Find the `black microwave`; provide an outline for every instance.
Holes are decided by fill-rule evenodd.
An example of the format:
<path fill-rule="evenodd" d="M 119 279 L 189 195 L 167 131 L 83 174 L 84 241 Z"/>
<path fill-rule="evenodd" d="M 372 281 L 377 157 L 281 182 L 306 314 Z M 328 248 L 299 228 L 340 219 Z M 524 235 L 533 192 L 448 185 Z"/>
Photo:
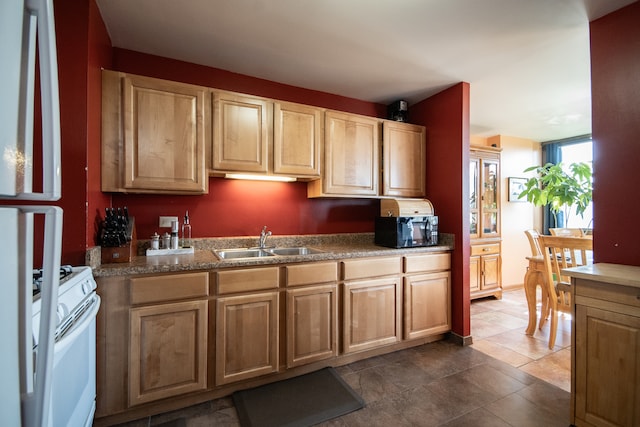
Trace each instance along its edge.
<path fill-rule="evenodd" d="M 375 244 L 382 246 L 394 248 L 423 247 L 428 246 L 433 246 L 438 244 L 438 216 L 429 215 L 427 216 L 403 217 L 376 217 L 375 224 Z"/>

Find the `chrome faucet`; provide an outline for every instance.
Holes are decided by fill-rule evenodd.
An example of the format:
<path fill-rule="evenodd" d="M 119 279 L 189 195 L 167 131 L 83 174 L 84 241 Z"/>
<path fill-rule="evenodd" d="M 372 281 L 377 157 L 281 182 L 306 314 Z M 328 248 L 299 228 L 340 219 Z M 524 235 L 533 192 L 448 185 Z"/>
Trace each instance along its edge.
<path fill-rule="evenodd" d="M 259 248 L 264 249 L 266 244 L 266 240 L 270 235 L 271 237 L 272 233 L 271 231 L 267 231 L 267 226 L 265 225 L 262 230 L 260 235 L 259 242 Z"/>

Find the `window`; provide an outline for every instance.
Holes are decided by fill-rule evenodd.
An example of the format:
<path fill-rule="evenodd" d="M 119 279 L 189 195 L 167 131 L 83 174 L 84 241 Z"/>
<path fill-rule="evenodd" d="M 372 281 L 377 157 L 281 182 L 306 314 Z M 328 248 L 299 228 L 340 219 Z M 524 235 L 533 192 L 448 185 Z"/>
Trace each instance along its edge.
<path fill-rule="evenodd" d="M 543 154 L 543 164 L 548 163 L 556 164 L 561 163 L 567 168 L 572 163 L 581 162 L 585 162 L 593 165 L 592 158 L 593 156 L 591 135 L 583 135 L 576 137 L 562 140 L 546 142 L 542 144 Z M 592 206 L 589 206 L 582 217 L 576 214 L 574 209 L 570 214 L 569 223 L 569 227 L 593 228 L 593 223 Z M 543 229 L 543 234 L 549 234 L 548 227 L 567 227 L 564 223 L 564 218 L 559 219 L 559 223 L 557 226 L 548 206 L 544 208 Z"/>
<path fill-rule="evenodd" d="M 593 160 L 592 141 L 589 139 L 588 141 L 563 145 L 560 146 L 562 163 L 568 170 L 568 166 L 572 163 L 583 162 L 591 164 L 593 169 Z M 575 212 L 575 207 L 570 214 L 570 226 L 574 228 L 593 228 L 593 212 L 592 207 L 593 203 L 591 203 L 582 217 Z"/>

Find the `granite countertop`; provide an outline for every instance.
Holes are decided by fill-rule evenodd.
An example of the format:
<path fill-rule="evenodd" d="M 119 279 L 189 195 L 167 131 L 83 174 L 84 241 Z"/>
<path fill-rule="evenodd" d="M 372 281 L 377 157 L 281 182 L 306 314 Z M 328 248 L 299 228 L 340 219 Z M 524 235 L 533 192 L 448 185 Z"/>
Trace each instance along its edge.
<path fill-rule="evenodd" d="M 285 236 L 274 236 L 269 238 L 267 246 L 284 247 L 308 246 L 324 252 L 306 255 L 284 256 L 280 255 L 267 257 L 221 260 L 214 254 L 214 250 L 221 249 L 254 247 L 257 241 L 257 237 L 193 239 L 195 250 L 194 254 L 174 255 L 143 256 L 149 242 L 141 242 L 137 255 L 128 263 L 117 263 L 98 265 L 92 265 L 94 277 L 100 277 L 198 270 L 208 270 L 249 266 L 263 266 L 299 262 L 307 262 L 378 256 L 413 254 L 453 250 L 453 236 L 441 233 L 439 245 L 429 247 L 394 249 L 375 245 L 373 233 L 356 233 L 352 234 Z"/>
<path fill-rule="evenodd" d="M 626 286 L 640 288 L 640 266 L 634 266 L 605 263 L 598 263 L 594 264 L 562 270 L 573 278 L 577 278 L 597 281 Z"/>

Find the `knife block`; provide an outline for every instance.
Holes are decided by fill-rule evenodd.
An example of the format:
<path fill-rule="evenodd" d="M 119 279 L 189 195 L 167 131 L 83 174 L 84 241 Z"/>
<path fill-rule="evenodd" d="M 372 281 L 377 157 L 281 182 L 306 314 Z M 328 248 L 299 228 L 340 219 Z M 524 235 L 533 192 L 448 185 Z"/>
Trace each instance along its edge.
<path fill-rule="evenodd" d="M 131 262 L 133 257 L 137 255 L 137 239 L 135 227 L 135 218 L 131 217 L 127 228 L 126 237 L 127 243 L 117 247 L 101 247 L 101 264 L 116 263 L 126 263 Z"/>

